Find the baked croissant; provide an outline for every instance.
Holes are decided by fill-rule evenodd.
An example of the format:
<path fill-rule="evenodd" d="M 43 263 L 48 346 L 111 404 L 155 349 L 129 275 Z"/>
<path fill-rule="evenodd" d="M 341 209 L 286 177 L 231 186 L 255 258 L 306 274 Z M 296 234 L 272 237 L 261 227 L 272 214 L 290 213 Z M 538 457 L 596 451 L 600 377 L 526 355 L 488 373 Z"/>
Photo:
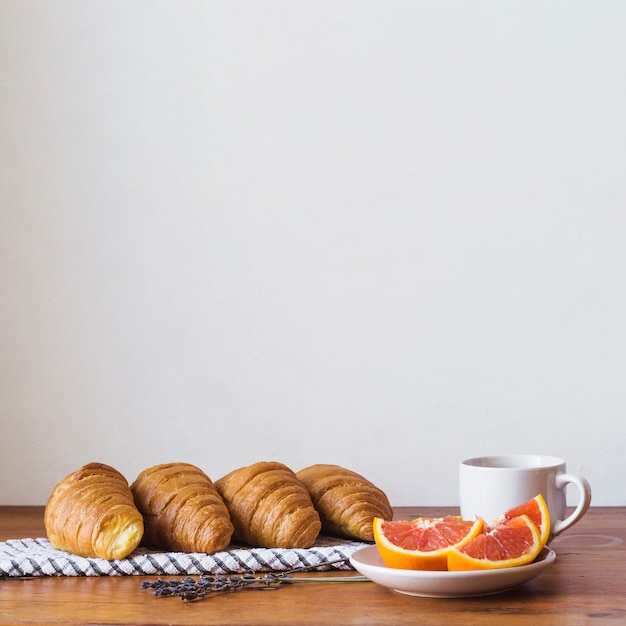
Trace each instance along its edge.
<path fill-rule="evenodd" d="M 138 508 L 144 517 L 145 530 L 143 543 L 158 548 L 174 551 L 213 553 L 224 549 L 229 545 L 233 531 L 227 508 L 209 477 L 196 466 L 186 463 L 170 463 L 157 465 L 142 471 L 130 487 Z"/>
<path fill-rule="evenodd" d="M 393 512 L 386 494 L 361 475 L 337 465 L 327 464 L 316 464 L 298 471 L 295 476 L 305 485 L 320 516 L 324 532 L 335 535 L 366 541 L 373 541 L 373 518 L 392 519 Z"/>
<path fill-rule="evenodd" d="M 321 528 L 321 521 L 308 493 L 293 471 L 283 464 L 276 462 L 260 462 L 235 470 L 215 482 L 216 487 L 227 505 L 235 528 L 234 537 L 238 540 L 253 546 L 272 548 L 308 548 L 313 546 Z"/>
<path fill-rule="evenodd" d="M 133 501 L 133 496 L 123 475 L 108 465 L 97 463 L 90 463 L 67 476 L 55 486 L 47 502 L 44 513 L 44 524 L 49 541 L 53 547 L 85 557 L 97 557 L 109 560 L 125 558 L 140 544 L 144 529 L 143 520 Z"/>

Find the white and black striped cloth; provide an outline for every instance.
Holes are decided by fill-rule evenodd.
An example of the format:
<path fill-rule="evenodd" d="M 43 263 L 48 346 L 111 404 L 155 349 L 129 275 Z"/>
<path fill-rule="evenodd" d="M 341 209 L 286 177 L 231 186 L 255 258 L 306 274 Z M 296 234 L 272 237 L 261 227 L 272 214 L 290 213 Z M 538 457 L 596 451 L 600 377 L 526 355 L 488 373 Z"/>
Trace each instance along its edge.
<path fill-rule="evenodd" d="M 110 561 L 98 558 L 85 558 L 53 548 L 46 538 L 0 541 L 0 577 L 51 576 L 197 575 L 208 574 L 231 574 L 253 572 L 284 571 L 303 566 L 319 566 L 321 570 L 328 562 L 349 558 L 353 552 L 370 544 L 327 537 L 320 537 L 315 547 L 308 549 L 275 549 L 238 547 L 210 555 L 203 553 L 155 552 L 140 548 L 124 559 Z M 353 569 L 347 561 L 339 564 L 327 565 L 326 569 Z"/>

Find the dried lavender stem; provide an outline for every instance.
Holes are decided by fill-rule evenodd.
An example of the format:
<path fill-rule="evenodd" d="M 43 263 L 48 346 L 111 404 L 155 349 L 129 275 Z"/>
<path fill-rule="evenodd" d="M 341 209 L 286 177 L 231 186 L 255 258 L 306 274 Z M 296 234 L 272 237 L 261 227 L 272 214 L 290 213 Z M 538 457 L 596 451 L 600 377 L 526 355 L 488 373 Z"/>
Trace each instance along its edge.
<path fill-rule="evenodd" d="M 321 564 L 299 567 L 280 572 L 271 572 L 256 577 L 252 573 L 232 575 L 204 575 L 196 579 L 189 576 L 176 580 L 168 580 L 158 579 L 153 582 L 144 581 L 141 587 L 145 589 L 152 589 L 153 596 L 160 597 L 167 597 L 176 596 L 187 602 L 194 601 L 204 598 L 213 593 L 238 591 L 245 588 L 254 589 L 275 589 L 282 584 L 300 582 L 358 582 L 367 581 L 367 577 L 357 576 L 350 577 L 298 578 L 292 578 L 292 574 L 309 571 L 345 562 L 347 558 L 343 558 Z"/>

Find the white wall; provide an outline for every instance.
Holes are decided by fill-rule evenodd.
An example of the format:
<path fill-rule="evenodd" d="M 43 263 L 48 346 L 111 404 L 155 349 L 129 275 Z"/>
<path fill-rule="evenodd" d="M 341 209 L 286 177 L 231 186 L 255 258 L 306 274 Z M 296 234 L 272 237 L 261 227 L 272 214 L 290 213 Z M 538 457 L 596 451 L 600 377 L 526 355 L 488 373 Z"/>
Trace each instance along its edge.
<path fill-rule="evenodd" d="M 360 471 L 384 488 L 395 505 L 457 504 L 457 462 L 484 453 L 539 452 L 563 456 L 593 484 L 595 505 L 626 505 L 624 419 L 626 412 L 626 51 L 624 2 L 237 1 L 219 2 L 0 0 L 0 504 L 44 504 L 56 481 L 88 461 L 110 462 L 132 480 L 140 470 L 157 463 L 180 460 L 199 464 L 212 478 L 258 460 L 281 460 L 296 470 L 313 462 L 335 462 Z"/>

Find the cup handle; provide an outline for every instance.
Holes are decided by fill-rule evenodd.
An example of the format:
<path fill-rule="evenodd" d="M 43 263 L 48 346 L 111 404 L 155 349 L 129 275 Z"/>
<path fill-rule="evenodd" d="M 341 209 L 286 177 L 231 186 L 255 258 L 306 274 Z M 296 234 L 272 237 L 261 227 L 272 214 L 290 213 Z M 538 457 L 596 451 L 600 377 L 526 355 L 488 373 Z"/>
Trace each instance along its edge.
<path fill-rule="evenodd" d="M 576 508 L 570 516 L 563 520 L 557 520 L 552 529 L 552 535 L 555 536 L 572 526 L 581 519 L 589 507 L 591 499 L 591 489 L 587 480 L 579 476 L 565 473 L 556 474 L 555 483 L 557 488 L 564 488 L 568 484 L 573 484 L 578 488 L 579 494 L 579 500 Z"/>

